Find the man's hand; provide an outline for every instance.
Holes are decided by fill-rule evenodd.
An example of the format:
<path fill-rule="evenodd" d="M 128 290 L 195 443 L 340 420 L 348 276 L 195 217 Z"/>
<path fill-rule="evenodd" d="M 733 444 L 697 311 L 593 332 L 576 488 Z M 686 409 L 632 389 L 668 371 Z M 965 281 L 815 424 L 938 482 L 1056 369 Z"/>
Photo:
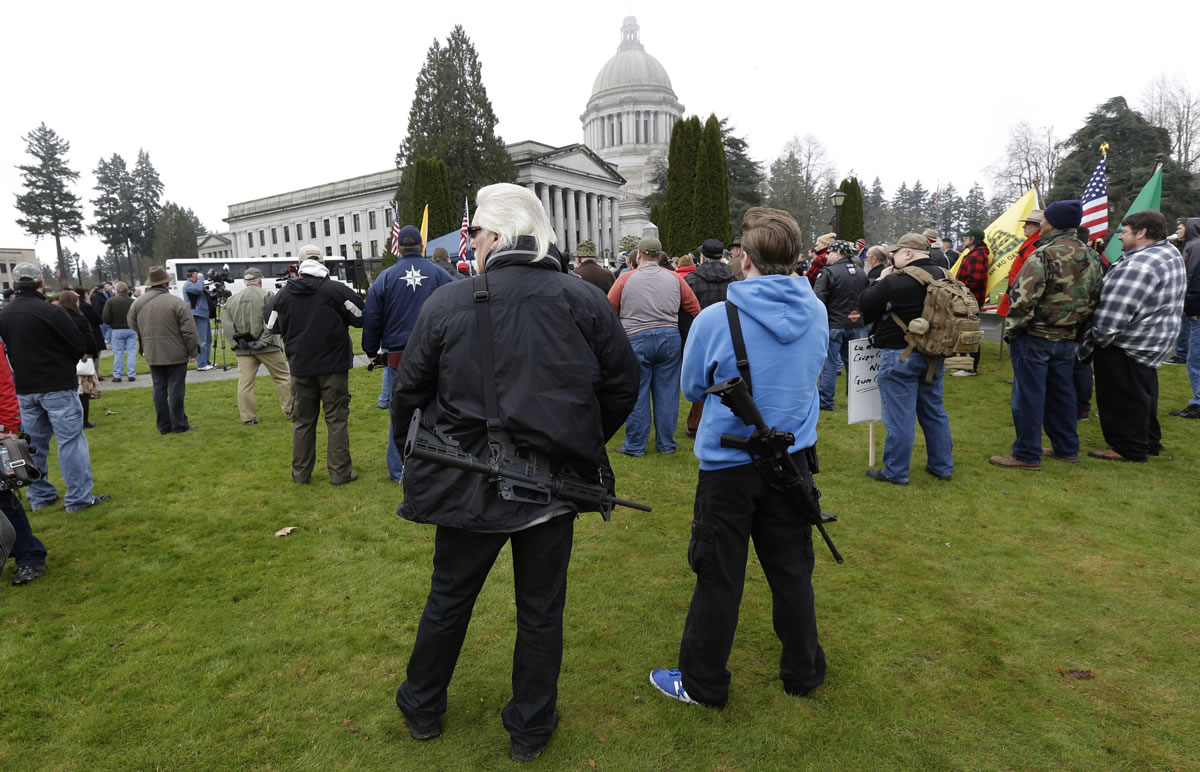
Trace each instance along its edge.
<path fill-rule="evenodd" d="M 196 362 L 197 360 L 197 356 L 189 356 L 188 358 L 188 362 Z"/>
<path fill-rule="evenodd" d="M 90 358 L 91 358 L 89 354 L 84 354 L 81 359 L 81 362 L 88 362 Z"/>

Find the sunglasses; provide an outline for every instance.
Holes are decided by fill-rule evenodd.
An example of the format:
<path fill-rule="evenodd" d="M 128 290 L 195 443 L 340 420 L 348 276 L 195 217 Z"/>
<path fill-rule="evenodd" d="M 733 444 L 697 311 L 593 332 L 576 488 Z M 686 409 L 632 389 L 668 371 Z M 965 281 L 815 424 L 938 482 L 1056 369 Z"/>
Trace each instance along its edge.
<path fill-rule="evenodd" d="M 475 238 L 478 234 L 484 230 L 481 226 L 471 226 L 467 228 L 467 232 L 470 238 Z"/>

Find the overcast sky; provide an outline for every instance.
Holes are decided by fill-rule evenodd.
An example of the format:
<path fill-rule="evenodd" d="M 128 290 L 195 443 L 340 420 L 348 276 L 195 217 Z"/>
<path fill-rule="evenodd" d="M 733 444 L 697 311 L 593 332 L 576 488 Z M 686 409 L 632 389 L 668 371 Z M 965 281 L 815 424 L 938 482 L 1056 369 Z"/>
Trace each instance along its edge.
<path fill-rule="evenodd" d="M 770 162 L 791 137 L 813 133 L 823 142 L 840 175 L 853 170 L 867 185 L 878 174 L 888 189 L 919 178 L 928 189 L 952 181 L 963 191 L 976 180 L 988 187 L 987 167 L 1001 159 L 1009 125 L 1025 120 L 1071 134 L 1097 105 L 1118 94 L 1135 104 L 1147 83 L 1160 74 L 1183 77 L 1200 87 L 1200 62 L 1193 33 L 1171 34 L 1196 13 L 1192 3 L 1170 0 L 1144 5 L 1121 3 L 773 3 L 355 2 L 210 2 L 184 9 L 162 2 L 8 3 L 0 89 L 0 188 L 6 204 L 0 223 L 0 247 L 34 246 L 16 224 L 15 194 L 22 190 L 16 164 L 28 161 L 22 136 L 43 121 L 71 143 L 69 162 L 82 175 L 76 189 L 92 222 L 93 171 L 99 159 L 119 152 L 132 168 L 139 148 L 147 150 L 164 183 L 164 198 L 192 208 L 210 230 L 222 231 L 228 204 L 391 168 L 406 127 L 414 82 L 433 38 L 445 39 L 454 25 L 462 23 L 480 55 L 483 77 L 505 142 L 531 139 L 560 146 L 582 140 L 580 121 L 597 72 L 617 50 L 624 14 L 636 15 L 645 49 L 664 65 L 688 114 L 729 116 L 757 160 Z M 104 248 L 94 236 L 67 243 L 90 263 Z M 53 263 L 53 238 L 37 242 L 39 259 Z"/>

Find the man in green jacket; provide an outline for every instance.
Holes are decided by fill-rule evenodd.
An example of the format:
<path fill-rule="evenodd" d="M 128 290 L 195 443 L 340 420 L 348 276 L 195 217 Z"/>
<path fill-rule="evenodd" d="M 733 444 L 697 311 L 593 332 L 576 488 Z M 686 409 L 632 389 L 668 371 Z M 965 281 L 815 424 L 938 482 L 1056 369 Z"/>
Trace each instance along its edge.
<path fill-rule="evenodd" d="M 152 266 L 147 282 L 148 289 L 131 307 L 128 316 L 129 326 L 140 338 L 145 359 L 150 367 L 157 427 L 161 434 L 186 432 L 197 428 L 189 423 L 184 407 L 187 363 L 195 359 L 199 352 L 199 335 L 189 307 L 182 299 L 169 292 L 170 275 L 163 266 Z"/>
<path fill-rule="evenodd" d="M 241 419 L 247 425 L 259 424 L 254 397 L 255 380 L 260 364 L 264 365 L 274 382 L 282 412 L 290 421 L 292 408 L 290 376 L 279 335 L 266 332 L 263 313 L 274 293 L 262 289 L 263 272 L 252 266 L 244 274 L 246 287 L 227 300 L 224 313 L 230 339 L 234 342 L 238 365 L 238 407 Z"/>

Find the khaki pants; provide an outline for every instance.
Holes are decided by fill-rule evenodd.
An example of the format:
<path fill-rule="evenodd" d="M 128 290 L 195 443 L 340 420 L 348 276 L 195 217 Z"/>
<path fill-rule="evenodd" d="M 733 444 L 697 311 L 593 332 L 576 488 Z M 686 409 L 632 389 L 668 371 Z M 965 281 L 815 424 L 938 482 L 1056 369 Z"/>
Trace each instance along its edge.
<path fill-rule="evenodd" d="M 292 400 L 290 382 L 290 376 L 285 356 L 281 351 L 243 354 L 237 354 L 238 370 L 238 408 L 242 422 L 253 421 L 257 419 L 255 403 L 255 382 L 260 363 L 265 366 L 274 382 L 280 404 L 280 408 L 285 417 L 291 413 Z"/>
<path fill-rule="evenodd" d="M 327 450 L 327 466 L 332 484 L 341 484 L 349 481 L 353 473 L 349 448 L 348 425 L 350 394 L 348 390 L 348 370 L 337 373 L 314 376 L 294 376 L 291 381 L 293 402 L 293 446 L 292 479 L 300 484 L 309 482 L 315 465 L 316 429 L 319 409 L 323 406 L 328 435 Z"/>

